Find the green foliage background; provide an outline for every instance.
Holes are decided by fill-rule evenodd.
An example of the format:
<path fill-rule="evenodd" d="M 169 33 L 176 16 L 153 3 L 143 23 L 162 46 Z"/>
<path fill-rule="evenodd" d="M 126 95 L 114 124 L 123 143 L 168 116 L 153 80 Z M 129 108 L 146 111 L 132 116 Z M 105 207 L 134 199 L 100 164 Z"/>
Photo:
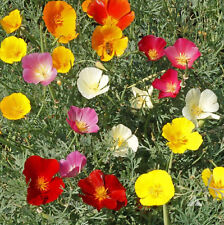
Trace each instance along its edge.
<path fill-rule="evenodd" d="M 162 126 L 173 119 L 182 115 L 182 109 L 185 105 L 184 98 L 189 89 L 199 86 L 201 90 L 208 88 L 216 93 L 220 105 L 219 114 L 222 118 L 217 121 L 209 120 L 199 129 L 204 141 L 199 150 L 194 152 L 188 151 L 182 155 L 175 155 L 171 174 L 175 187 L 175 196 L 168 204 L 169 213 L 171 224 L 180 225 L 224 225 L 224 202 L 213 200 L 206 189 L 201 179 L 201 173 L 204 168 L 213 168 L 211 160 L 218 166 L 224 166 L 224 127 L 223 123 L 224 101 L 224 9 L 222 0 L 130 0 L 131 7 L 136 15 L 135 21 L 124 31 L 124 35 L 129 37 L 129 45 L 122 57 L 113 59 L 104 65 L 110 78 L 110 88 L 108 92 L 91 100 L 84 99 L 77 90 L 76 82 L 78 71 L 87 66 L 93 66 L 99 58 L 91 47 L 91 35 L 97 24 L 81 11 L 81 0 L 68 1 L 75 9 L 77 13 L 77 26 L 78 38 L 70 42 L 68 46 L 73 52 L 75 56 L 75 64 L 68 74 L 58 74 L 57 80 L 61 80 L 62 85 L 58 86 L 55 81 L 51 85 L 55 102 L 48 88 L 44 97 L 42 85 L 26 84 L 22 77 L 22 70 L 21 63 L 16 63 L 12 65 L 0 61 L 0 99 L 14 92 L 22 92 L 30 99 L 32 108 L 30 114 L 24 119 L 17 121 L 10 121 L 0 116 L 1 134 L 0 139 L 1 146 L 0 161 L 0 224 L 65 224 L 147 224 L 158 225 L 163 224 L 162 207 L 139 208 L 134 190 L 134 184 L 137 177 L 141 174 L 154 169 L 166 169 L 170 155 L 170 151 L 166 145 L 166 141 L 161 135 Z M 153 34 L 163 38 L 167 41 L 167 45 L 173 45 L 177 38 L 184 37 L 194 42 L 200 50 L 202 55 L 194 64 L 194 69 L 189 70 L 189 78 L 186 82 L 186 87 L 182 88 L 176 99 L 158 99 L 158 91 L 153 92 L 154 109 L 134 111 L 130 106 L 131 89 L 127 87 L 149 76 L 172 67 L 170 62 L 164 57 L 157 62 L 149 62 L 143 54 L 139 53 L 137 43 L 144 35 Z M 87 155 L 87 164 L 83 172 L 75 178 L 65 179 L 66 187 L 62 195 L 55 202 L 39 207 L 28 205 L 26 201 L 26 188 L 25 179 L 22 173 L 25 160 L 30 156 L 35 154 L 47 158 L 55 158 L 59 160 L 75 149 Z M 79 190 L 77 186 L 78 180 L 87 176 L 94 169 L 100 169 L 105 173 L 115 174 L 127 190 L 128 206 L 116 212 L 105 209 L 99 212 L 91 206 L 85 205 L 78 196 Z M 43 36 L 45 51 L 51 52 L 56 46 L 54 39 L 47 31 L 42 19 L 43 8 L 47 1 L 29 0 L 2 0 L 0 11 L 2 17 L 17 8 L 22 12 L 23 18 L 22 27 L 12 35 L 23 38 L 28 44 L 28 53 L 40 52 L 40 30 Z M 98 134 L 74 135 L 66 121 L 67 112 L 71 105 L 94 108 L 98 112 L 100 130 Z M 135 155 L 130 152 L 127 158 L 114 158 L 110 152 L 111 142 L 109 130 L 120 122 L 136 133 L 140 143 L 139 149 Z M 154 77 L 144 82 L 138 83 L 136 87 L 143 89 L 149 87 Z M 8 35 L 0 28 L 0 38 L 1 42 Z M 197 199 L 203 206 L 198 206 L 194 204 Z M 184 71 L 179 71 L 180 78 Z"/>

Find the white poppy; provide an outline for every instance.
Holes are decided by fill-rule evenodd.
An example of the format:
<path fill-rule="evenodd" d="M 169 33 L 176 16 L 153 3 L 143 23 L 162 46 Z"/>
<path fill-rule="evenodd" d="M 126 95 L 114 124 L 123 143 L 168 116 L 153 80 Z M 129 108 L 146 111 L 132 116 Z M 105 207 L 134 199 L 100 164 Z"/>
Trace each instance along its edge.
<path fill-rule="evenodd" d="M 96 96 L 104 93 L 108 91 L 109 90 L 109 86 L 105 86 L 107 85 L 109 81 L 109 77 L 107 75 L 103 75 L 101 70 L 97 68 L 93 67 L 86 67 L 80 72 L 78 76 L 77 85 L 78 89 L 82 96 L 88 99 L 94 98 Z"/>
<path fill-rule="evenodd" d="M 153 108 L 153 105 L 151 101 L 150 97 L 152 94 L 153 90 L 153 86 L 149 86 L 151 87 L 147 90 L 149 91 L 143 91 L 135 87 L 132 87 L 132 91 L 134 95 L 134 99 L 131 100 L 131 106 L 136 109 L 144 108 L 148 107 L 149 108 Z"/>
<path fill-rule="evenodd" d="M 218 111 L 219 107 L 219 105 L 217 102 L 217 97 L 214 93 L 214 92 L 208 89 L 204 90 L 201 94 L 199 88 L 191 88 L 193 89 L 189 90 L 185 98 L 186 104 L 182 111 L 183 116 L 195 123 L 197 126 L 197 119 L 204 119 L 208 117 L 214 119 L 218 119 L 221 117 L 218 115 L 214 114 L 214 112 Z"/>
<path fill-rule="evenodd" d="M 138 147 L 138 140 L 136 136 L 132 134 L 132 131 L 127 127 L 121 124 L 118 125 L 113 127 L 111 133 L 112 136 L 114 141 L 114 155 L 117 156 L 125 157 L 127 155 L 129 147 L 133 152 L 136 152 Z"/>

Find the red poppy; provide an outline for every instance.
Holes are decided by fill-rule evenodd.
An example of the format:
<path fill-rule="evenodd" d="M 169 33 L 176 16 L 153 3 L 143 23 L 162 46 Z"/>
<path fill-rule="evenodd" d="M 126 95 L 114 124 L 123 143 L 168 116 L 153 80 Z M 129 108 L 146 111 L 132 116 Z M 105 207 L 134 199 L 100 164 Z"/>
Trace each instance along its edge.
<path fill-rule="evenodd" d="M 170 97 L 175 98 L 178 93 L 179 93 L 181 86 L 180 87 L 181 80 L 178 80 L 178 75 L 177 71 L 172 69 L 168 69 L 162 76 L 160 79 L 156 79 L 152 82 L 152 86 L 157 89 L 160 90 L 159 96 L 158 98 Z"/>
<path fill-rule="evenodd" d="M 94 207 L 99 211 L 103 208 L 106 208 L 114 210 L 118 210 L 122 207 L 127 205 L 126 191 L 125 189 L 119 181 L 116 176 L 112 175 L 106 175 L 100 170 L 94 170 L 94 171 L 90 173 L 89 177 L 82 179 L 78 182 L 78 185 L 81 189 L 84 194 L 85 195 L 80 195 L 85 203 L 90 205 Z"/>
<path fill-rule="evenodd" d="M 130 9 L 130 5 L 128 1 L 129 0 L 85 0 L 82 5 L 83 11 L 86 12 L 91 17 L 98 23 L 102 25 L 108 24 L 108 23 L 116 25 L 121 29 L 123 30 L 131 24 L 135 17 L 135 13 Z"/>
<path fill-rule="evenodd" d="M 157 37 L 156 37 L 153 35 L 149 35 L 145 36 L 140 40 L 138 44 L 139 50 L 140 51 L 144 52 L 146 56 L 147 56 L 149 60 L 154 61 L 158 60 L 159 59 L 163 56 L 164 56 L 164 47 L 166 46 L 166 42 L 163 38 Z"/>
<path fill-rule="evenodd" d="M 59 170 L 59 162 L 55 159 L 45 159 L 39 156 L 34 155 L 28 158 L 25 163 L 23 173 L 24 174 L 26 178 L 26 183 L 30 185 L 29 186 L 27 192 L 27 202 L 30 204 L 35 205 L 39 205 L 48 203 L 53 201 L 56 200 L 63 191 L 63 189 L 65 186 L 61 178 L 57 177 L 52 178 Z"/>

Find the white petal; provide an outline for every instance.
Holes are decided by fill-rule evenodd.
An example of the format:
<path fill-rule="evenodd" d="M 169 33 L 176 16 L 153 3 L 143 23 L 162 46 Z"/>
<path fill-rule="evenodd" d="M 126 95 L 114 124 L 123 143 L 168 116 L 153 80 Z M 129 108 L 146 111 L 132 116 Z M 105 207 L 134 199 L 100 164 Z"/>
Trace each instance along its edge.
<path fill-rule="evenodd" d="M 119 149 L 113 152 L 113 155 L 117 157 L 125 157 L 128 153 L 128 148 L 122 148 L 124 149 Z"/>
<path fill-rule="evenodd" d="M 198 119 L 203 119 L 207 118 L 216 119 L 220 119 L 220 116 L 216 114 L 210 113 L 201 113 L 199 117 L 198 115 Z"/>
<path fill-rule="evenodd" d="M 199 89 L 200 88 L 193 88 L 189 90 L 185 98 L 186 105 L 190 107 L 190 108 L 195 105 L 197 106 L 199 105 L 199 101 L 201 93 Z"/>
<path fill-rule="evenodd" d="M 79 79 L 84 80 L 86 83 L 92 85 L 90 84 L 98 83 L 102 75 L 102 71 L 101 70 L 94 67 L 87 67 L 85 68 L 80 72 L 78 76 L 79 76 Z"/>
<path fill-rule="evenodd" d="M 138 145 L 138 140 L 136 136 L 134 135 L 132 135 L 127 141 L 129 147 L 135 152 L 137 151 L 138 147 L 139 143 Z"/>
<path fill-rule="evenodd" d="M 101 89 L 105 87 L 107 85 L 109 81 L 109 77 L 107 75 L 103 75 L 100 80 L 99 88 Z"/>
<path fill-rule="evenodd" d="M 216 112 L 219 108 L 219 104 L 217 102 L 217 97 L 214 92 L 208 89 L 204 90 L 201 94 L 201 95 L 199 103 L 199 107 L 205 112 Z"/>
<path fill-rule="evenodd" d="M 153 91 L 153 87 L 152 84 L 148 90 L 149 97 L 150 96 L 151 96 Z"/>
<path fill-rule="evenodd" d="M 153 108 L 153 105 L 151 101 L 150 97 L 147 96 L 145 99 L 147 107 L 149 108 Z"/>
<path fill-rule="evenodd" d="M 97 94 L 98 95 L 102 94 L 108 91 L 109 90 L 109 86 L 106 86 L 106 87 L 100 90 Z"/>
<path fill-rule="evenodd" d="M 79 78 L 78 77 L 77 84 L 78 89 L 82 96 L 88 99 L 90 99 L 96 96 L 96 93 L 92 91 L 94 90 L 90 89 L 89 88 L 85 81 Z"/>
<path fill-rule="evenodd" d="M 120 138 L 118 137 L 122 137 L 125 140 L 129 138 L 132 134 L 131 130 L 127 127 L 122 124 L 120 124 L 118 125 L 113 127 L 112 130 L 112 135 L 114 138 L 115 139 Z"/>
<path fill-rule="evenodd" d="M 197 123 L 197 119 L 194 115 L 190 113 L 191 111 L 190 112 L 189 107 L 185 106 L 182 110 L 182 115 L 189 120 L 191 120 L 196 126 Z"/>

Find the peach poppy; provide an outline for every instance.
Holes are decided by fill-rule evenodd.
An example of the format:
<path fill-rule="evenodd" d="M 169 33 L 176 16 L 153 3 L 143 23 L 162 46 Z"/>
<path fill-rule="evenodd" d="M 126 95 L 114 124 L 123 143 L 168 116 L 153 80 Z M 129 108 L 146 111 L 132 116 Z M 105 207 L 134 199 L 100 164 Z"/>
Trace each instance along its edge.
<path fill-rule="evenodd" d="M 78 35 L 76 32 L 76 13 L 72 6 L 67 3 L 63 1 L 49 1 L 45 6 L 43 12 L 43 19 L 48 30 L 53 36 L 57 38 L 60 43 L 67 43 L 72 40 L 76 38 Z"/>
<path fill-rule="evenodd" d="M 135 17 L 135 15 L 134 11 L 131 11 L 130 6 L 128 0 L 85 0 L 82 4 L 82 8 L 84 12 L 87 12 L 88 16 L 93 18 L 96 22 L 102 25 L 108 24 L 112 24 L 116 25 L 123 30 L 131 24 Z"/>
<path fill-rule="evenodd" d="M 123 36 L 122 31 L 120 28 L 114 25 L 105 25 L 103 26 L 97 26 L 93 33 L 92 38 L 92 47 L 97 53 L 101 58 L 102 61 L 108 61 L 112 59 L 114 55 L 118 56 L 118 57 L 122 55 L 127 47 L 128 43 L 128 38 Z"/>

